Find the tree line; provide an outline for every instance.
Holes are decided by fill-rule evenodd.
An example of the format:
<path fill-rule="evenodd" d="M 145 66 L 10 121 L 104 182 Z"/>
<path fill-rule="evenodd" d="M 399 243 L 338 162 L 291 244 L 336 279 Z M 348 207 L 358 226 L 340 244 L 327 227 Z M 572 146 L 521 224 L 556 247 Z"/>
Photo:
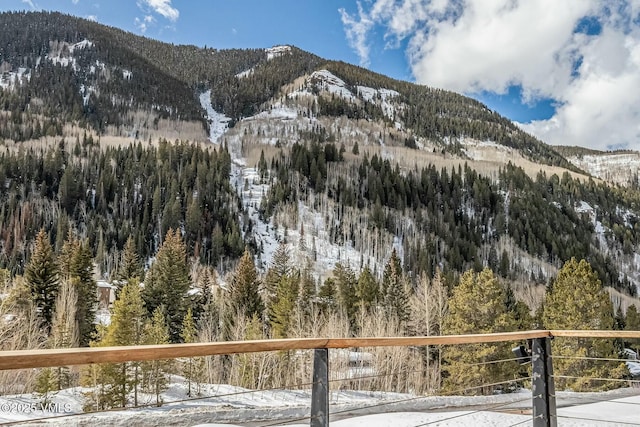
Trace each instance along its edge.
<path fill-rule="evenodd" d="M 500 169 L 496 180 L 480 174 L 466 164 L 451 168 L 438 168 L 432 164 L 406 170 L 374 153 L 371 157 L 366 153 L 347 162 L 343 160 L 344 144 L 339 148 L 325 136 L 319 140 L 308 136 L 287 150 L 282 150 L 272 158 L 270 164 L 265 159 L 259 163 L 261 178 L 271 185 L 261 204 L 264 217 L 269 218 L 277 209 L 312 194 L 329 199 L 341 206 L 355 208 L 369 215 L 368 227 L 397 235 L 408 218 L 415 224 L 415 235 L 404 235 L 405 269 L 418 276 L 422 271 L 432 276 L 439 265 L 446 271 L 461 272 L 470 268 L 480 271 L 486 264 L 503 276 L 514 279 L 526 271 L 516 271 L 505 251 L 496 252 L 497 242 L 506 237 L 529 255 L 560 268 L 562 261 L 573 257 L 589 261 L 605 285 L 613 287 L 633 296 L 637 292 L 634 284 L 619 273 L 619 266 L 637 247 L 640 224 L 634 210 L 638 202 L 638 192 L 593 182 L 575 179 L 567 172 L 561 177 L 540 172 L 534 180 L 521 169 L 511 163 Z M 348 220 L 335 225 L 343 230 L 335 234 L 353 242 L 357 229 Z M 541 277 L 531 271 L 531 280 L 545 285 L 548 277 Z M 595 231 L 597 222 L 611 231 L 605 233 Z M 590 205 L 591 211 L 581 210 L 583 204 Z M 324 135 L 320 129 L 313 135 Z"/>
<path fill-rule="evenodd" d="M 640 321 L 635 305 L 617 314 L 600 280 L 587 261 L 573 258 L 566 262 L 548 286 L 543 304 L 535 309 L 516 299 L 508 284 L 487 267 L 478 272 L 469 269 L 453 280 L 437 270 L 433 278 L 423 274 L 416 278 L 403 272 L 402 261 L 394 249 L 379 278 L 367 268 L 357 271 L 347 265 L 336 264 L 329 277 L 319 283 L 310 271 L 308 253 L 291 254 L 284 243 L 279 246 L 265 274 L 257 273 L 253 256 L 247 249 L 224 285 L 210 268 L 194 276 L 188 262 L 186 245 L 180 231 L 169 229 L 152 265 L 146 271 L 131 238 L 120 253 L 121 260 L 115 282 L 117 295 L 108 324 L 95 324 L 96 297 L 90 252 L 84 241 L 69 233 L 60 251 L 55 251 L 48 235 L 42 229 L 38 234 L 23 277 L 3 273 L 7 295 L 0 306 L 4 314 L 11 313 L 15 318 L 2 324 L 2 328 L 13 327 L 17 335 L 29 333 L 27 320 L 35 317 L 40 333 L 37 345 L 55 348 L 126 345 L 320 336 L 402 336 L 504 332 L 534 329 L 639 329 Z M 93 365 L 79 370 L 66 367 L 41 369 L 29 387 L 48 400 L 59 390 L 79 384 L 85 385 L 85 409 L 100 410 L 137 405 L 141 394 L 152 395 L 159 406 L 172 374 L 182 376 L 190 396 L 198 396 L 204 383 L 230 383 L 249 388 L 279 387 L 305 379 L 308 355 L 286 353 L 208 357 L 176 360 Z M 487 362 L 510 359 L 510 346 L 502 344 L 478 344 L 414 349 L 371 349 L 373 369 L 380 374 L 361 386 L 377 389 L 420 393 L 427 390 L 449 391 L 476 388 L 487 394 L 512 390 L 512 385 L 502 385 L 518 377 L 521 367 L 514 363 L 496 364 Z M 553 341 L 553 354 L 566 357 L 553 362 L 559 389 L 604 390 L 613 385 L 598 378 L 625 378 L 625 365 L 616 362 L 588 363 L 574 357 L 615 358 L 623 346 L 638 346 L 637 341 L 566 339 Z M 347 366 L 344 360 L 335 366 L 338 372 Z M 423 373 L 412 376 L 413 368 Z M 345 385 L 354 386 L 345 378 Z"/>

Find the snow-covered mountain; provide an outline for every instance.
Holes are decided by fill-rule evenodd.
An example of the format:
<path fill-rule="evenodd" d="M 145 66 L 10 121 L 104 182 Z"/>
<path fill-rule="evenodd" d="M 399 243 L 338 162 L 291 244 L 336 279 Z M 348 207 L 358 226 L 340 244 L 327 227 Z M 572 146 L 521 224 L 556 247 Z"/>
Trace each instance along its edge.
<path fill-rule="evenodd" d="M 191 141 L 219 151 L 227 150 L 232 160 L 228 182 L 237 194 L 239 212 L 219 241 L 249 244 L 262 271 L 270 264 L 275 247 L 285 241 L 298 266 L 309 266 L 318 279 L 328 276 L 338 261 L 357 270 L 367 267 L 379 275 L 394 248 L 411 277 L 441 269 L 459 271 L 488 265 L 513 282 L 546 283 L 566 259 L 573 256 L 590 259 L 606 284 L 631 294 L 640 286 L 640 212 L 631 196 L 589 182 L 590 174 L 618 182 L 635 180 L 636 153 L 570 157 L 538 140 L 477 101 L 455 93 L 395 80 L 349 64 L 323 59 L 290 45 L 248 50 L 225 50 L 169 45 L 92 22 L 58 14 L 20 13 L 0 15 L 0 42 L 12 49 L 0 52 L 0 96 L 8 108 L 0 113 L 0 140 L 38 146 L 45 138 L 79 142 L 74 154 L 82 157 L 84 134 L 106 146 L 152 146 L 160 140 Z M 131 225 L 144 241 L 158 242 L 165 213 L 175 213 L 184 229 L 193 189 L 183 190 L 174 198 L 167 197 L 164 183 L 157 188 L 163 202 L 177 206 L 156 208 L 154 221 Z M 129 195 L 142 193 L 139 187 L 118 190 L 112 206 L 103 205 L 106 225 L 128 208 L 115 206 L 116 201 L 127 204 Z M 83 207 L 68 207 L 73 221 L 82 222 Z M 104 247 L 117 248 L 123 246 L 114 231 Z M 87 181 L 87 195 L 107 187 Z M 216 267 L 228 271 L 234 260 L 226 260 Z M 211 252 L 211 235 L 203 237 Z M 238 242 L 236 228 L 240 228 L 242 243 Z M 147 178 L 136 177 L 138 187 Z M 194 248 L 203 242 L 187 242 Z M 57 216 L 46 223 L 57 224 Z M 141 245 L 150 252 L 157 248 Z"/>

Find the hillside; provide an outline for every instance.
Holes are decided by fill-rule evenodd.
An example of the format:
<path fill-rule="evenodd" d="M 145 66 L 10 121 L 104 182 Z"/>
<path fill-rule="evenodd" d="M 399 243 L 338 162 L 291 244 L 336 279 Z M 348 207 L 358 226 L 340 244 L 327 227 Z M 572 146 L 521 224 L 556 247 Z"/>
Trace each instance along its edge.
<path fill-rule="evenodd" d="M 595 150 L 590 150 L 580 147 L 556 147 L 557 151 L 565 156 L 570 162 L 594 176 L 606 181 L 624 186 L 632 186 L 639 189 L 639 184 L 638 175 L 640 171 L 640 153 L 629 150 L 620 150 L 604 152 Z"/>
<path fill-rule="evenodd" d="M 640 283 L 638 248 L 638 193 L 631 189 L 613 188 L 591 179 L 583 170 L 593 171 L 589 162 L 575 166 L 558 152 L 475 100 L 447 91 L 394 80 L 353 65 L 326 60 L 291 46 L 244 50 L 223 50 L 166 44 L 78 18 L 54 13 L 0 13 L 0 107 L 0 141 L 4 147 L 0 175 L 6 186 L 0 220 L 3 232 L 2 266 L 20 274 L 38 228 L 44 227 L 59 247 L 68 229 L 88 238 L 102 276 L 112 276 L 127 236 L 132 236 L 142 259 L 153 258 L 168 228 L 181 228 L 191 257 L 224 275 L 248 243 L 261 270 L 268 268 L 278 242 L 285 242 L 301 264 L 308 263 L 316 280 L 323 281 L 339 261 L 359 270 L 367 266 L 379 276 L 394 247 L 401 257 L 404 271 L 413 278 L 442 269 L 453 279 L 465 269 L 489 266 L 511 283 L 546 284 L 567 258 L 587 258 L 605 284 L 634 296 Z"/>

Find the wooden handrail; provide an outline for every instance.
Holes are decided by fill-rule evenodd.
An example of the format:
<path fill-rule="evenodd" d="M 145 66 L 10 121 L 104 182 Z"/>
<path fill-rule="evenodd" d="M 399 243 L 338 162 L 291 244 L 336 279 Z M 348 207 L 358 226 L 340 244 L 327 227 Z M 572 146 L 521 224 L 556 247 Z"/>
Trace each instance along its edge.
<path fill-rule="evenodd" d="M 566 337 L 589 338 L 623 338 L 625 339 L 640 338 L 640 331 L 631 331 L 609 330 L 549 330 L 552 337 Z"/>
<path fill-rule="evenodd" d="M 267 340 L 204 343 L 82 348 L 6 351 L 0 351 L 0 370 L 19 369 L 80 365 L 98 363 L 118 363 L 132 361 L 142 361 L 178 358 L 287 350 L 330 349 L 360 347 L 450 345 L 518 341 L 536 338 L 551 337 L 618 338 L 640 338 L 640 331 L 546 330 L 532 330 L 515 332 L 483 334 L 418 337 L 329 338 L 314 338 Z"/>

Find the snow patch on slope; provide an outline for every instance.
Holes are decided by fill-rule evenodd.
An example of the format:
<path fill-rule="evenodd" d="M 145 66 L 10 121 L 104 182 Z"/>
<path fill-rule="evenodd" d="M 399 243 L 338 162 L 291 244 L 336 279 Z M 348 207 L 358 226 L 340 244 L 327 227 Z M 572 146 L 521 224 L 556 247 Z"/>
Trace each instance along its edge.
<path fill-rule="evenodd" d="M 351 91 L 347 89 L 346 84 L 343 80 L 336 76 L 328 70 L 319 70 L 312 73 L 309 78 L 309 82 L 315 85 L 321 89 L 340 96 L 348 100 L 355 100 L 355 97 Z"/>
<path fill-rule="evenodd" d="M 211 90 L 208 90 L 200 94 L 199 98 L 201 106 L 205 111 L 207 115 L 207 122 L 209 123 L 210 131 L 209 141 L 218 144 L 220 138 L 227 130 L 231 119 L 225 115 L 215 111 L 211 103 Z"/>
<path fill-rule="evenodd" d="M 357 92 L 365 101 L 375 103 L 379 100 L 384 114 L 389 118 L 393 119 L 397 108 L 389 102 L 389 99 L 397 97 L 400 95 L 397 91 L 383 88 L 377 89 L 365 86 L 357 86 Z"/>
<path fill-rule="evenodd" d="M 279 46 L 274 46 L 270 48 L 265 49 L 265 50 L 267 54 L 267 60 L 271 60 L 275 58 L 291 52 L 291 47 L 287 45 L 277 45 Z"/>
<path fill-rule="evenodd" d="M 498 161 L 505 162 L 512 160 L 516 157 L 520 157 L 520 155 L 517 151 L 510 147 L 496 143 L 492 141 L 481 141 L 462 137 L 460 142 L 466 155 L 473 160 L 482 161 Z"/>
<path fill-rule="evenodd" d="M 570 162 L 594 176 L 604 180 L 623 185 L 629 185 L 635 181 L 640 171 L 640 153 L 635 152 L 627 153 L 617 153 L 605 153 L 598 155 L 591 155 L 573 156 L 567 158 Z"/>
<path fill-rule="evenodd" d="M 20 67 L 17 72 L 7 72 L 0 74 L 0 88 L 5 89 L 12 89 L 21 84 L 25 80 L 30 80 L 31 74 L 26 68 Z"/>
<path fill-rule="evenodd" d="M 67 43 L 61 43 L 61 45 L 57 52 L 50 52 L 50 54 L 46 56 L 46 60 L 47 59 L 55 64 L 61 65 L 65 67 L 69 66 L 73 67 L 74 71 L 77 71 L 77 64 L 76 59 L 72 56 L 76 50 L 80 50 L 90 48 L 94 45 L 94 43 L 86 39 L 82 41 L 71 45 Z M 68 51 L 68 56 L 65 50 L 66 47 Z"/>

